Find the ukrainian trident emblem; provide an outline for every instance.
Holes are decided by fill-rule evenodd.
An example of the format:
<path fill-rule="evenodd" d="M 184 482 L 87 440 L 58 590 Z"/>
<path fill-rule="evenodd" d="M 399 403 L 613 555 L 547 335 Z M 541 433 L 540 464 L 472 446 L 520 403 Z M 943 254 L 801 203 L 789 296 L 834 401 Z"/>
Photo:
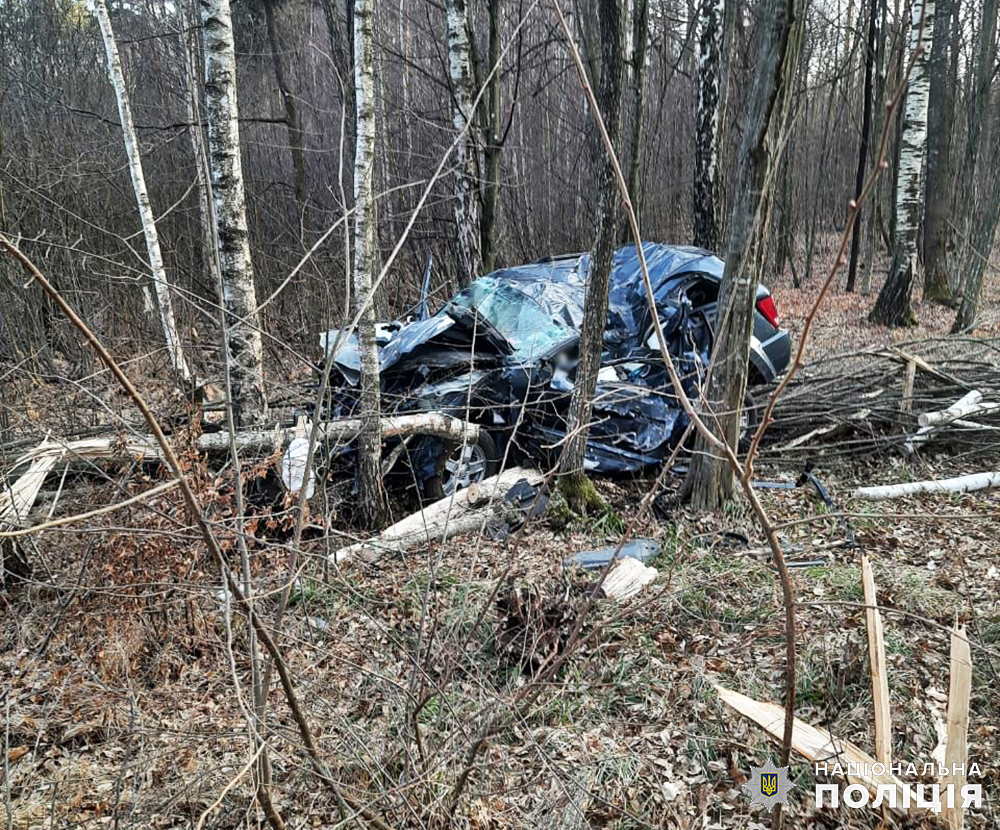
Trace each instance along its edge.
<path fill-rule="evenodd" d="M 761 794 L 768 797 L 772 796 L 777 792 L 778 786 L 778 778 L 777 773 L 762 773 L 760 777 L 760 788 Z"/>

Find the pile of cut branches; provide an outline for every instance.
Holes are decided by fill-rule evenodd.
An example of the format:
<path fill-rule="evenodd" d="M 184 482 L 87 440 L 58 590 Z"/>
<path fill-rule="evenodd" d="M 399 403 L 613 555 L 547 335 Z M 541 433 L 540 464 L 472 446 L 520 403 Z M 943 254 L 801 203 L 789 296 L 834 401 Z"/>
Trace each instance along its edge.
<path fill-rule="evenodd" d="M 1000 340 L 981 340 L 965 337 L 941 337 L 819 359 L 803 367 L 776 405 L 762 455 L 771 460 L 794 460 L 797 464 L 806 458 L 846 461 L 875 454 L 902 453 L 948 448 L 952 453 L 981 453 L 1000 450 L 1000 405 L 1000 360 Z M 761 412 L 772 389 L 767 389 L 757 396 Z M 960 401 L 973 402 L 954 409 Z"/>

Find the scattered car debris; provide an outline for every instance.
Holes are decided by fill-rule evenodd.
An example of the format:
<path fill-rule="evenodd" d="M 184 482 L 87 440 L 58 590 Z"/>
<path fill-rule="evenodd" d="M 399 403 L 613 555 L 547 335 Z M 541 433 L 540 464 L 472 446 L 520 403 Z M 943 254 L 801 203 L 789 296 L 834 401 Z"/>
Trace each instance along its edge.
<path fill-rule="evenodd" d="M 611 546 L 594 550 L 581 551 L 566 559 L 565 564 L 566 569 L 575 568 L 586 570 L 599 570 L 603 568 L 614 559 L 632 558 L 644 563 L 656 557 L 661 551 L 661 545 L 654 540 L 646 538 L 640 538 L 631 540 L 623 546 Z"/>
<path fill-rule="evenodd" d="M 856 536 L 848 521 L 837 508 L 827 488 L 813 472 L 813 466 L 811 461 L 807 461 L 804 470 L 795 481 L 753 481 L 752 485 L 756 488 L 763 489 L 780 489 L 789 490 L 798 488 L 808 483 L 814 488 L 826 507 L 833 513 L 837 514 L 838 522 L 843 530 L 846 547 L 853 547 L 856 543 Z"/>

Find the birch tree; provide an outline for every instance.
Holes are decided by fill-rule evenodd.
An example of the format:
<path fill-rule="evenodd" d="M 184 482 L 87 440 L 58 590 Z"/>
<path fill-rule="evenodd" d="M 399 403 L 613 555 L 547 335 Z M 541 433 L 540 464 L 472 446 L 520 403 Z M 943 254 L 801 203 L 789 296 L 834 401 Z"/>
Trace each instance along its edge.
<path fill-rule="evenodd" d="M 360 350 L 361 375 L 360 418 L 363 424 L 359 437 L 358 483 L 362 518 L 368 526 L 380 523 L 385 512 L 381 478 L 380 389 L 379 357 L 376 340 L 373 283 L 377 254 L 377 242 L 374 197 L 376 130 L 376 110 L 374 64 L 374 26 L 375 0 L 354 0 L 353 30 L 354 46 L 354 81 L 356 105 L 356 132 L 354 173 L 355 229 L 353 287 L 356 300 L 362 309 L 358 330 Z"/>
<path fill-rule="evenodd" d="M 135 129 L 123 70 L 112 26 L 104 0 L 95 0 L 94 13 L 98 22 L 106 54 L 109 79 L 115 91 L 131 179 L 140 217 L 165 341 L 173 370 L 186 383 L 191 381 L 191 375 L 177 330 L 170 289 L 166 274 L 155 221 L 145 181 L 139 144 Z"/>
<path fill-rule="evenodd" d="M 935 8 L 934 0 L 914 0 L 912 9 L 910 51 L 913 63 L 907 87 L 896 184 L 894 247 L 891 269 L 870 316 L 873 322 L 894 326 L 912 325 L 915 321 L 911 306 L 912 285 L 918 268 L 918 237 L 924 201 L 924 170 L 929 92 L 928 57 L 932 48 Z"/>
<path fill-rule="evenodd" d="M 215 218 L 215 230 L 221 283 L 223 311 L 228 317 L 226 351 L 231 384 L 233 414 L 237 426 L 263 423 L 267 417 L 267 402 L 263 379 L 263 347 L 249 243 L 239 133 L 235 53 L 230 0 L 200 0 L 204 47 L 206 112 L 208 124 L 208 149 Z"/>
<path fill-rule="evenodd" d="M 724 0 L 701 0 L 698 12 L 699 51 L 697 105 L 695 124 L 695 163 L 693 197 L 694 245 L 712 251 L 718 250 L 717 200 L 718 188 L 718 138 L 720 91 L 720 59 L 724 10 Z"/>
<path fill-rule="evenodd" d="M 598 201 L 597 232 L 591 253 L 584 304 L 584 318 L 580 341 L 580 357 L 570 404 L 568 439 L 560 464 L 564 476 L 559 484 L 573 510 L 581 511 L 600 501 L 583 470 L 588 429 L 603 347 L 603 336 L 607 318 L 609 284 L 617 227 L 619 197 L 617 193 L 614 170 L 595 125 L 591 141 L 595 153 Z M 598 10 L 601 50 L 601 63 L 598 102 L 607 131 L 617 152 L 620 144 L 621 126 L 621 105 L 624 63 L 624 9 L 622 0 L 600 0 Z"/>
<path fill-rule="evenodd" d="M 457 144 L 455 151 L 454 202 L 459 279 L 461 285 L 467 284 L 480 275 L 482 267 L 480 228 L 480 210 L 477 180 L 477 148 L 471 128 L 473 94 L 467 7 L 466 0 L 447 0 L 446 7 L 449 73 L 452 96 L 452 123 L 457 134 L 465 130 L 464 139 Z"/>
<path fill-rule="evenodd" d="M 201 236 L 201 248 L 200 253 L 203 265 L 210 275 L 212 286 L 219 286 L 220 280 L 215 243 L 214 223 L 208 157 L 202 120 L 200 76 L 200 28 L 197 24 L 198 16 L 198 0 L 192 0 L 178 8 L 178 16 L 181 57 L 184 65 L 184 88 L 185 109 L 189 124 L 187 130 L 195 163 Z"/>

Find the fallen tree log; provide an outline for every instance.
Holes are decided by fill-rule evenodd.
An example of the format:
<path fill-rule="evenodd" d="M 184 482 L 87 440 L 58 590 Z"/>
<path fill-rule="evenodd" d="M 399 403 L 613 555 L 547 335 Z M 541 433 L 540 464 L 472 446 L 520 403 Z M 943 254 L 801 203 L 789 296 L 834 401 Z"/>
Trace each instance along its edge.
<path fill-rule="evenodd" d="M 921 414 L 918 418 L 919 427 L 941 426 L 957 420 L 981 413 L 993 412 L 1000 409 L 1000 403 L 982 401 L 983 395 L 977 390 L 973 390 L 945 409 Z"/>
<path fill-rule="evenodd" d="M 45 440 L 36 447 L 24 453 L 13 462 L 11 472 L 27 464 L 29 468 L 11 483 L 0 474 L 0 529 L 15 528 L 23 525 L 38 496 L 46 478 L 58 465 L 75 461 L 92 461 L 124 456 L 151 460 L 159 458 L 159 454 L 153 446 L 145 441 L 123 441 L 116 438 L 91 438 L 64 443 Z"/>
<path fill-rule="evenodd" d="M 479 529 L 492 518 L 499 518 L 504 511 L 503 495 L 522 478 L 533 486 L 540 484 L 544 477 L 541 472 L 514 467 L 479 482 L 470 499 L 464 490 L 438 501 L 394 524 L 375 536 L 344 547 L 330 555 L 329 560 L 332 564 L 339 564 L 356 556 L 372 562 L 387 554 L 400 553 L 424 543 Z"/>
<path fill-rule="evenodd" d="M 9 474 L 28 464 L 28 469 L 10 483 L 0 470 L 0 528 L 13 529 L 23 527 L 47 476 L 61 464 L 122 458 L 156 462 L 162 456 L 154 440 L 147 436 L 128 438 L 113 436 L 61 442 L 45 439 L 40 444 L 17 457 L 9 469 Z M 396 437 L 420 434 L 436 436 L 455 443 L 474 443 L 478 438 L 479 426 L 442 413 L 431 412 L 381 418 L 383 437 Z M 236 434 L 237 449 L 249 453 L 269 453 L 281 448 L 295 436 L 295 428 L 278 428 L 270 430 L 243 431 Z M 321 423 L 321 435 L 326 439 L 345 443 L 355 438 L 361 427 L 360 419 L 348 419 Z M 201 435 L 198 440 L 198 450 L 208 453 L 221 453 L 230 451 L 229 433 L 221 432 Z"/>
<path fill-rule="evenodd" d="M 869 500 L 881 500 L 897 498 L 922 493 L 959 493 L 991 488 L 1000 486 L 1000 472 L 984 472 L 941 480 L 932 480 L 859 488 L 854 491 L 854 497 Z"/>
<path fill-rule="evenodd" d="M 427 412 L 415 414 L 385 417 L 381 418 L 381 431 L 383 438 L 400 437 L 417 434 L 435 436 L 449 441 L 475 443 L 479 435 L 479 426 L 439 412 Z M 281 429 L 242 431 L 236 434 L 236 446 L 239 451 L 256 452 L 272 452 L 279 441 L 282 446 L 291 441 L 295 434 L 295 427 Z M 336 421 L 325 422 L 320 425 L 320 439 L 347 443 L 357 437 L 361 429 L 361 419 L 345 419 Z M 229 434 L 224 431 L 200 435 L 198 442 L 199 450 L 210 453 L 230 452 Z"/>

